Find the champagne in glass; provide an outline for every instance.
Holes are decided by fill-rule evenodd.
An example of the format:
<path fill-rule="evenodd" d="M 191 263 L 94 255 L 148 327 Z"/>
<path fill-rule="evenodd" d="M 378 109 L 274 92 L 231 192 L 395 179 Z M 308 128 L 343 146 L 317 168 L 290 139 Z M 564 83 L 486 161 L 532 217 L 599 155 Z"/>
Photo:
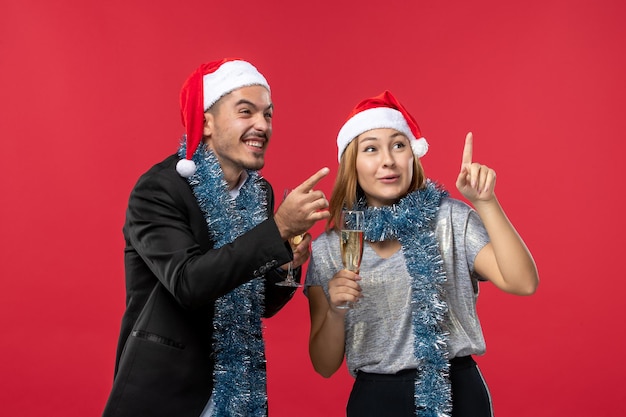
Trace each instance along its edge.
<path fill-rule="evenodd" d="M 345 268 L 358 274 L 360 270 L 361 261 L 363 250 L 363 223 L 364 215 L 363 211 L 345 210 L 341 214 L 340 246 L 342 261 Z M 351 302 L 344 303 L 336 308 L 347 309 L 352 307 Z"/>
<path fill-rule="evenodd" d="M 340 244 L 342 260 L 345 268 L 358 274 L 359 272 L 363 248 L 363 230 L 341 230 Z"/>

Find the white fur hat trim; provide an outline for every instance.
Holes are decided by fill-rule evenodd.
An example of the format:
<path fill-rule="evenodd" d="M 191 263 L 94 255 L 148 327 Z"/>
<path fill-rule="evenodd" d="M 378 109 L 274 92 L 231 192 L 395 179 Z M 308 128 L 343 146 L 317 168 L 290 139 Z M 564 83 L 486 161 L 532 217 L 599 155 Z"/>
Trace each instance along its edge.
<path fill-rule="evenodd" d="M 248 86 L 260 85 L 270 90 L 269 84 L 263 75 L 251 64 L 245 61 L 238 60 L 224 62 L 216 71 L 203 75 L 203 102 L 205 111 L 208 109 L 223 96 L 237 89 Z"/>
<path fill-rule="evenodd" d="M 394 129 L 406 135 L 410 142 L 413 153 L 419 158 L 425 155 L 428 149 L 428 144 L 425 138 L 416 138 L 409 127 L 400 111 L 387 107 L 376 107 L 359 112 L 352 117 L 343 125 L 338 134 L 337 140 L 338 152 L 338 160 L 340 160 L 342 155 L 349 143 L 361 134 L 372 129 L 387 128 Z"/>

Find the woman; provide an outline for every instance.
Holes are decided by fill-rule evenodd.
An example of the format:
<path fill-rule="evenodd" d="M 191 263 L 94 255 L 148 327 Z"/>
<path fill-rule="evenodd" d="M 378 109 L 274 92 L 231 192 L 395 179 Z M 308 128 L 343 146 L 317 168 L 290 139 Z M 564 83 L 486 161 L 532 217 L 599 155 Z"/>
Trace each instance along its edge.
<path fill-rule="evenodd" d="M 531 254 L 507 218 L 494 193 L 496 175 L 492 169 L 472 161 L 473 134 L 467 135 L 456 186 L 473 207 L 447 196 L 445 191 L 426 178 L 419 159 L 426 153 L 428 146 L 414 119 L 389 92 L 361 101 L 340 131 L 337 140 L 340 165 L 330 203 L 331 216 L 326 231 L 314 241 L 306 281 L 311 316 L 310 355 L 314 368 L 325 377 L 330 377 L 341 365 L 345 356 L 350 373 L 356 378 L 347 407 L 348 416 L 492 416 L 488 390 L 472 356 L 485 353 L 485 344 L 475 308 L 479 281 L 489 281 L 505 292 L 520 295 L 533 295 L 538 284 L 538 274 Z M 337 226 L 344 207 L 365 210 L 365 246 L 359 275 L 342 268 Z M 347 301 L 355 307 L 347 310 L 340 307 Z"/>

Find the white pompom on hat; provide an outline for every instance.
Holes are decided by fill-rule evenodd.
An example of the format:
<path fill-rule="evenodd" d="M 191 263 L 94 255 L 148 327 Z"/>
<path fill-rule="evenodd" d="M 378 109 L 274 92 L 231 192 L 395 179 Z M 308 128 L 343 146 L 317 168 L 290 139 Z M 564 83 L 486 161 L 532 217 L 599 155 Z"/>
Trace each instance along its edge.
<path fill-rule="evenodd" d="M 223 96 L 239 88 L 256 85 L 262 86 L 270 90 L 269 84 L 263 75 L 249 62 L 235 58 L 227 58 L 203 64 L 190 75 L 183 85 L 180 96 L 181 115 L 186 134 L 186 158 L 178 161 L 176 169 L 181 176 L 188 177 L 194 174 L 196 170 L 195 164 L 192 160 L 193 155 L 202 140 L 204 124 L 204 113 Z"/>
<path fill-rule="evenodd" d="M 338 157 L 339 162 L 348 144 L 358 136 L 363 133 L 373 129 L 386 128 L 394 129 L 406 135 L 410 142 L 413 153 L 420 158 L 428 152 L 428 144 L 426 140 L 421 134 L 420 128 L 415 120 L 395 97 L 388 91 L 384 91 L 380 95 L 362 100 L 353 110 L 337 135 Z"/>

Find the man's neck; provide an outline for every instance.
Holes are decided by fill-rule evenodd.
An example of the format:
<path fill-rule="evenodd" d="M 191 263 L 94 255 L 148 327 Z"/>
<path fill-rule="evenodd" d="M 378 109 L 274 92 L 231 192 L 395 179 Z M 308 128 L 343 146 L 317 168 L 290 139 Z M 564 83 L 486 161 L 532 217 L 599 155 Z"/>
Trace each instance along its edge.
<path fill-rule="evenodd" d="M 232 198 L 236 198 L 239 194 L 239 192 L 241 188 L 245 182 L 248 177 L 248 173 L 244 170 L 245 171 L 241 171 L 240 176 L 239 174 L 238 182 L 233 186 L 227 181 L 229 192 Z"/>
<path fill-rule="evenodd" d="M 227 184 L 229 190 L 232 190 L 239 186 L 243 179 L 247 178 L 247 173 L 242 169 L 233 169 L 229 167 L 226 168 L 222 165 L 222 170 L 224 178 Z"/>

